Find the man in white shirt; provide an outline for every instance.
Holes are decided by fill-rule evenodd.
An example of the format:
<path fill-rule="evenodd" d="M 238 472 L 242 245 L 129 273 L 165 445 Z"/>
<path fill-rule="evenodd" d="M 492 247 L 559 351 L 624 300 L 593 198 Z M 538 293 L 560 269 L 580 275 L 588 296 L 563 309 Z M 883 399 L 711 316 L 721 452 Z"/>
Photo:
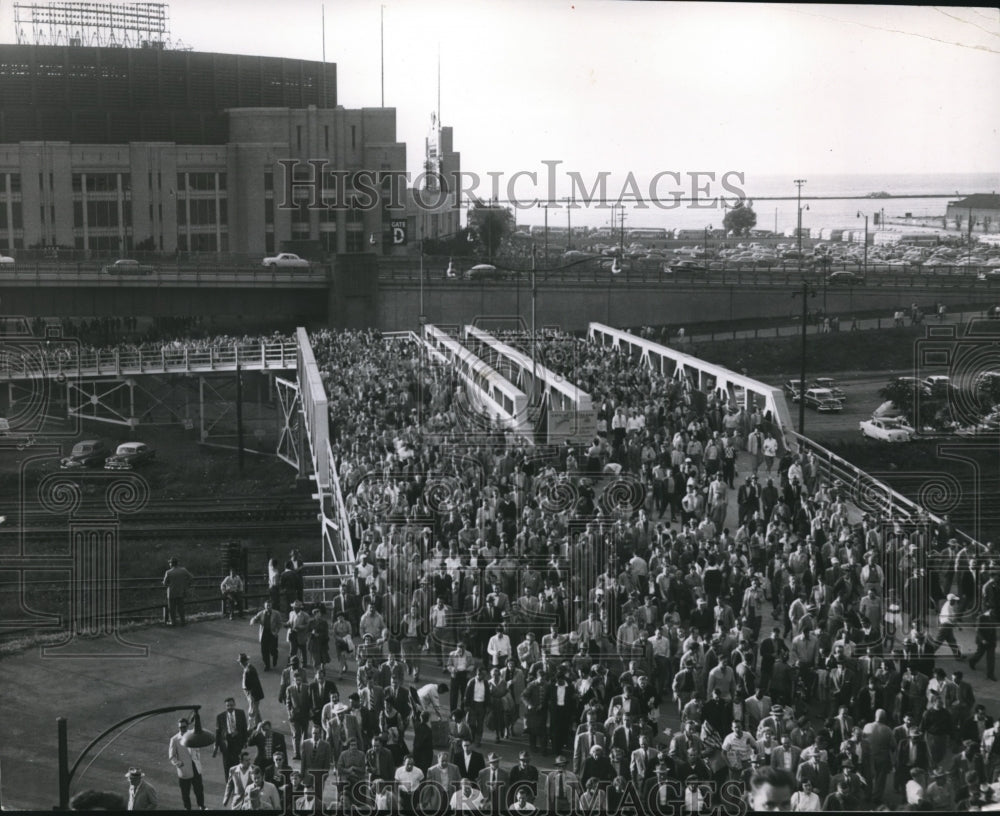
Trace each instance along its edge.
<path fill-rule="evenodd" d="M 480 810 L 487 804 L 487 800 L 473 785 L 472 781 L 468 779 L 463 779 L 459 788 L 452 796 L 449 803 L 451 809 L 459 811 L 474 810 Z"/>
<path fill-rule="evenodd" d="M 182 740 L 188 729 L 188 721 L 185 717 L 178 720 L 178 733 L 173 735 L 170 740 L 168 750 L 168 757 L 170 762 L 176 769 L 183 803 L 186 810 L 191 810 L 190 794 L 193 787 L 198 806 L 203 810 L 205 806 L 200 752 L 200 748 L 189 748 L 182 744 Z"/>
<path fill-rule="evenodd" d="M 757 748 L 756 740 L 747 732 L 743 731 L 741 723 L 733 720 L 731 733 L 727 735 L 722 744 L 722 748 L 731 768 L 737 772 L 742 772 L 744 766 L 755 752 Z"/>
<path fill-rule="evenodd" d="M 503 625 L 497 627 L 496 634 L 490 638 L 487 647 L 487 651 L 491 658 L 493 667 L 504 667 L 512 653 L 512 648 L 509 636 L 507 635 Z"/>
<path fill-rule="evenodd" d="M 447 663 L 447 671 L 452 679 L 450 697 L 450 710 L 456 709 L 460 701 L 460 695 L 464 693 L 469 678 L 468 674 L 470 665 L 470 654 L 466 651 L 464 642 L 459 641 L 456 649 L 450 652 Z"/>
<path fill-rule="evenodd" d="M 417 695 L 423 709 L 430 714 L 430 722 L 435 722 L 446 718 L 442 714 L 440 695 L 448 692 L 449 688 L 447 683 L 428 683 L 417 690 Z"/>
<path fill-rule="evenodd" d="M 409 811 L 413 809 L 414 802 L 413 798 L 418 786 L 424 780 L 424 772 L 414 765 L 414 759 L 412 755 L 406 755 L 404 759 L 403 765 L 396 769 L 395 779 L 398 784 L 398 789 L 400 801 L 400 808 L 404 811 Z"/>
<path fill-rule="evenodd" d="M 822 810 L 822 804 L 818 795 L 814 789 L 813 782 L 807 778 L 802 781 L 802 790 L 794 792 L 791 799 L 791 810 L 794 812 L 818 812 Z"/>
<path fill-rule="evenodd" d="M 224 601 L 224 606 L 228 608 L 228 616 L 229 620 L 233 620 L 234 614 L 243 615 L 243 602 L 244 584 L 242 579 L 236 572 L 236 568 L 230 568 L 229 574 L 222 581 L 220 585 L 220 591 Z"/>

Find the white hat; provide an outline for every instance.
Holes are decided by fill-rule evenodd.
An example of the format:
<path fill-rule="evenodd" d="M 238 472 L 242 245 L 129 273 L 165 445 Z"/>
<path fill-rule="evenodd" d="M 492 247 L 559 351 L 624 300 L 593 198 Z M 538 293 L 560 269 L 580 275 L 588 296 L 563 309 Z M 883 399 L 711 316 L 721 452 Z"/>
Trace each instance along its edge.
<path fill-rule="evenodd" d="M 947 600 L 952 601 L 959 601 L 961 597 L 953 593 L 949 593 L 947 596 Z"/>

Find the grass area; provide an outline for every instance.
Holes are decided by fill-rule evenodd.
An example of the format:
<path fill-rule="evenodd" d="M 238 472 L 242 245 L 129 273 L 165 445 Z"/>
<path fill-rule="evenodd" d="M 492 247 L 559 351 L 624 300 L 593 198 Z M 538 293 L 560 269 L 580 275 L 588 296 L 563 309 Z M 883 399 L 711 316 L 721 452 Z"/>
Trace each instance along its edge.
<path fill-rule="evenodd" d="M 851 371 L 872 371 L 909 368 L 913 365 L 915 341 L 926 336 L 925 325 L 852 332 L 846 331 L 808 336 L 807 351 L 810 369 L 840 374 Z M 801 336 L 790 336 L 777 338 L 743 339 L 697 344 L 688 352 L 700 358 L 758 378 L 770 377 L 797 370 L 801 362 Z"/>

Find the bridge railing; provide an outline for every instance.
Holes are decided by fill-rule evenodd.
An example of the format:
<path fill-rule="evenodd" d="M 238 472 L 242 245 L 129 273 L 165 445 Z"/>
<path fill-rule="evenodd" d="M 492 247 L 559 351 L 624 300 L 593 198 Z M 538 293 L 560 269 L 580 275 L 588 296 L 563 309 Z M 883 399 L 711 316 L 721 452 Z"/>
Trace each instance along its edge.
<path fill-rule="evenodd" d="M 0 364 L 0 379 L 29 379 L 48 376 L 60 372 L 91 376 L 109 376 L 140 373 L 233 370 L 238 363 L 245 369 L 294 369 L 297 364 L 297 345 L 293 343 L 274 342 L 270 343 L 249 343 L 211 346 L 206 348 L 164 346 L 158 349 L 82 349 L 70 343 L 58 344 L 53 351 L 39 351 L 45 359 L 17 361 L 8 356 Z"/>

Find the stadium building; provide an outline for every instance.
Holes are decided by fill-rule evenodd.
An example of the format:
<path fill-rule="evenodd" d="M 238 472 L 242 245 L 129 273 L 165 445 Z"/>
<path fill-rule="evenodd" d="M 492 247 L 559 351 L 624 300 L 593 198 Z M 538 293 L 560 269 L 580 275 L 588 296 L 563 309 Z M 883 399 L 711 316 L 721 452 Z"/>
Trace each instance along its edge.
<path fill-rule="evenodd" d="M 366 206 L 354 175 L 360 171 L 402 173 L 406 170 L 406 145 L 397 141 L 394 108 L 345 109 L 337 105 L 336 65 L 306 60 L 144 48 L 0 44 L 0 252 L 49 248 L 72 249 L 92 255 L 122 255 L 140 251 L 222 253 L 256 256 L 305 245 L 322 254 L 380 252 L 391 246 L 392 222 L 406 217 L 410 236 L 451 231 L 458 215 L 457 196 L 450 195 L 430 218 L 417 214 L 409 189 L 395 196 L 403 210 L 389 210 L 388 187 L 379 188 L 375 205 Z M 295 177 L 315 181 L 315 167 L 324 166 L 323 201 L 333 207 L 308 207 L 313 191 L 306 185 L 292 189 L 286 178 L 293 161 Z M 434 142 L 434 160 L 449 169 L 459 167 L 448 127 Z"/>

